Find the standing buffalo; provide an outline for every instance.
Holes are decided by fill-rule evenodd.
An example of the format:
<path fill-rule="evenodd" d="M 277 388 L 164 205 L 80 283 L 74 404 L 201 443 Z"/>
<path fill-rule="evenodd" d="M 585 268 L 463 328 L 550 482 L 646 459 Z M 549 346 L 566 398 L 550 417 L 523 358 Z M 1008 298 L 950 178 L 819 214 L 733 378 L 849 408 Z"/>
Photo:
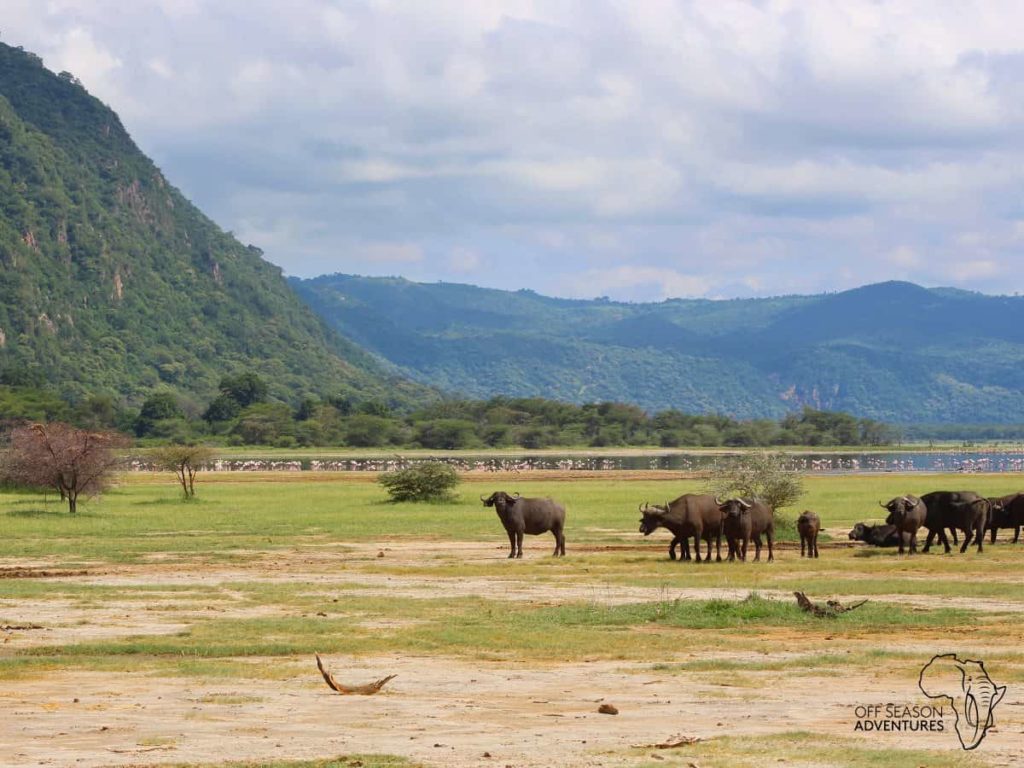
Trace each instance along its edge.
<path fill-rule="evenodd" d="M 737 498 L 721 502 L 719 508 L 725 518 L 731 518 L 737 521 L 737 526 L 735 530 L 745 537 L 741 540 L 734 541 L 737 547 L 742 545 L 742 555 L 741 559 L 745 559 L 745 553 L 749 539 L 753 538 L 755 546 L 755 561 L 759 561 L 761 553 L 761 534 L 765 534 L 768 546 L 768 562 L 773 562 L 774 516 L 773 509 L 760 500 L 753 498 L 750 502 Z M 744 512 L 749 518 L 749 529 L 743 519 Z M 733 553 L 733 542 L 730 542 L 730 559 Z"/>
<path fill-rule="evenodd" d="M 911 555 L 917 552 L 917 532 L 925 523 L 928 511 L 921 499 L 908 494 L 891 500 L 886 504 L 879 502 L 880 506 L 888 510 L 889 514 L 885 522 L 889 525 L 893 525 L 900 534 L 899 541 L 899 554 L 904 554 L 904 540 L 909 538 L 909 551 Z"/>
<path fill-rule="evenodd" d="M 549 498 L 523 498 L 517 493 L 511 496 L 501 490 L 486 498 L 480 497 L 485 506 L 494 507 L 507 533 L 511 547 L 509 558 L 522 558 L 522 544 L 524 534 L 536 535 L 551 531 L 556 542 L 554 556 L 565 556 L 565 539 L 564 534 L 565 508 Z"/>
<path fill-rule="evenodd" d="M 674 560 L 674 547 L 677 542 L 681 543 L 684 559 L 688 549 L 688 538 L 694 539 L 696 561 L 701 562 L 700 542 L 703 538 L 707 543 L 707 561 L 711 560 L 711 538 L 716 537 L 716 560 L 721 562 L 722 513 L 714 497 L 709 495 L 685 494 L 662 506 L 646 504 L 639 509 L 642 514 L 639 531 L 646 536 L 659 527 L 666 527 L 674 536 L 669 548 L 670 557 Z"/>
<path fill-rule="evenodd" d="M 997 530 L 1001 528 L 1014 530 L 1013 544 L 1018 542 L 1021 528 L 1024 523 L 1024 494 L 1016 493 L 1001 497 L 990 499 L 992 506 L 988 526 L 991 532 L 990 542 L 994 544 L 996 540 Z"/>
<path fill-rule="evenodd" d="M 936 491 L 922 495 L 921 500 L 927 508 L 925 527 L 929 529 L 923 552 L 928 552 L 935 536 L 938 535 L 939 540 L 943 545 L 946 553 L 950 553 L 951 549 L 945 531 L 946 527 L 956 530 L 959 526 L 950 521 L 954 514 L 953 505 L 965 502 L 972 502 L 980 498 L 978 494 L 970 491 L 951 492 L 947 491 Z M 957 543 L 955 532 L 953 533 L 954 543 Z"/>
<path fill-rule="evenodd" d="M 961 553 L 965 553 L 972 540 L 976 541 L 979 554 L 983 551 L 984 534 L 986 529 L 991 508 L 991 502 L 985 498 L 978 498 L 974 500 L 951 502 L 948 513 L 948 523 L 951 527 L 961 530 L 964 534 L 964 540 L 960 548 Z"/>
<path fill-rule="evenodd" d="M 748 544 L 752 537 L 752 521 L 749 507 L 736 504 L 723 507 L 723 532 L 726 537 L 729 551 L 728 561 L 732 562 L 738 556 L 741 561 L 746 562 Z"/>
<path fill-rule="evenodd" d="M 890 524 L 882 525 L 868 525 L 864 523 L 857 523 L 849 534 L 849 539 L 853 541 L 862 541 L 870 545 L 878 547 L 889 547 L 902 546 L 902 536 L 895 526 Z"/>
<path fill-rule="evenodd" d="M 820 518 L 816 513 L 809 511 L 805 511 L 797 518 L 797 528 L 801 541 L 801 557 L 805 557 L 805 545 L 807 552 L 806 556 L 809 558 L 819 558 L 817 541 L 820 530 Z"/>

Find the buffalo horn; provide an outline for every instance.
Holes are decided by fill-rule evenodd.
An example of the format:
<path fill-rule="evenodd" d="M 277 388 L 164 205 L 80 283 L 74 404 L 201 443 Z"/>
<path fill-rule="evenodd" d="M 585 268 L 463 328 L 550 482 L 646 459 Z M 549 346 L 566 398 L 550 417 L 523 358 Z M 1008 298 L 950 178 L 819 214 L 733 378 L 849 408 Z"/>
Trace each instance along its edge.
<path fill-rule="evenodd" d="M 742 499 L 737 499 L 738 503 L 745 509 L 748 509 L 752 507 L 752 504 L 746 502 Z"/>
<path fill-rule="evenodd" d="M 879 501 L 878 504 L 883 508 L 884 508 L 888 509 L 887 505 Z"/>

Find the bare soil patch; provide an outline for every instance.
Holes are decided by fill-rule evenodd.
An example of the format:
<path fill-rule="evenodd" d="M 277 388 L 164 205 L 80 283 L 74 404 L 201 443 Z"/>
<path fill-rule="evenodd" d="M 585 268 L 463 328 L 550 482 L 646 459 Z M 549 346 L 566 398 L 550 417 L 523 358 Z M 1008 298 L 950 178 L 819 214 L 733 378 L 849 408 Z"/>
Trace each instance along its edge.
<path fill-rule="evenodd" d="M 656 663 L 780 660 L 808 652 L 805 636 L 785 627 L 764 632 L 779 653 L 763 656 L 730 650 L 724 633 L 705 650 L 639 662 L 611 661 L 526 663 L 401 654 L 324 658 L 337 678 L 353 684 L 398 675 L 375 696 L 341 696 L 326 687 L 312 657 L 279 659 L 285 680 L 184 678 L 110 672 L 79 671 L 18 679 L 0 687 L 0 761 L 6 764 L 92 767 L 321 758 L 354 753 L 391 753 L 431 766 L 492 766 L 588 768 L 636 763 L 632 745 L 661 743 L 680 737 L 753 736 L 802 730 L 828 737 L 862 738 L 866 748 L 958 750 L 950 711 L 945 733 L 857 733 L 856 706 L 889 702 L 927 704 L 916 685 L 917 661 L 892 670 L 885 661 L 864 669 L 840 667 L 842 677 L 787 671 L 695 672 L 658 670 Z M 103 638 L 179 632 L 210 610 L 232 619 L 275 615 L 279 607 L 255 605 L 230 587 L 241 582 L 300 583 L 316 594 L 343 587 L 345 594 L 423 598 L 471 596 L 554 605 L 582 601 L 612 605 L 633 602 L 745 597 L 750 590 L 623 586 L 578 578 L 537 580 L 514 560 L 501 578 L 449 578 L 389 572 L 392 566 L 420 568 L 438 557 L 483 564 L 505 559 L 504 545 L 478 542 L 384 540 L 263 553 L 226 562 L 115 564 L 81 574 L 53 572 L 75 584 L 151 587 L 144 600 L 6 599 L 0 602 L 2 623 L 45 626 L 45 630 L 10 631 L 6 650 Z M 1010 766 L 1024 761 L 1024 686 L 1012 685 L 983 746 L 984 758 Z M 971 638 L 953 638 L 933 629 L 880 637 L 874 647 L 920 653 L 922 665 L 935 653 L 955 650 L 961 641 L 977 654 L 1020 649 L 1020 631 L 1014 629 L 1003 644 L 980 645 Z M 940 597 L 868 596 L 869 600 L 897 599 L 908 605 L 1022 612 L 1024 605 L 1011 601 Z M 867 641 L 846 642 L 839 638 L 822 654 L 872 650 Z M 636 629 L 637 642 L 644 643 L 644 632 L 677 631 L 654 626 Z M 761 594 L 791 600 L 791 593 L 760 589 Z M 602 703 L 616 707 L 616 716 L 598 713 Z M 547 557 L 547 543 L 526 557 Z"/>

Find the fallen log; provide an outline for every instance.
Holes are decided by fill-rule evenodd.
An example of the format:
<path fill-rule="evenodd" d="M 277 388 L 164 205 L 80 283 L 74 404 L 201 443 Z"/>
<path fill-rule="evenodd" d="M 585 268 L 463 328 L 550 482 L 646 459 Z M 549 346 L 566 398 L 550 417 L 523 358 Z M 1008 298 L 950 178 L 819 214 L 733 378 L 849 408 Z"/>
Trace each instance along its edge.
<path fill-rule="evenodd" d="M 843 613 L 848 612 L 860 607 L 868 601 L 864 600 L 846 607 L 837 601 L 831 600 L 827 601 L 824 607 L 814 603 L 808 599 L 804 593 L 797 591 L 793 593 L 800 608 L 805 611 L 810 613 L 819 618 L 834 618 Z"/>
<path fill-rule="evenodd" d="M 672 749 L 695 744 L 701 741 L 700 737 L 686 736 L 676 736 L 664 742 L 649 744 L 636 744 L 630 745 L 634 748 L 645 749 Z"/>
<path fill-rule="evenodd" d="M 338 682 L 333 676 L 325 667 L 318 653 L 315 654 L 318 668 L 328 686 L 337 692 L 344 695 L 372 695 L 380 691 L 389 681 L 393 679 L 397 675 L 389 675 L 376 681 L 362 685 L 348 685 Z"/>

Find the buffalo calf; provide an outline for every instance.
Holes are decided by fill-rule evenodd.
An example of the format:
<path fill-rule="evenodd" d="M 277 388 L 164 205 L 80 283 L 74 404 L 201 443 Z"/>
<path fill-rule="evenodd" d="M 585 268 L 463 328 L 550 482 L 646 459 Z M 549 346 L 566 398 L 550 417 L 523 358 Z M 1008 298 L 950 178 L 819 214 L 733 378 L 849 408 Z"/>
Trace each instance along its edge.
<path fill-rule="evenodd" d="M 797 528 L 801 541 L 801 557 L 805 557 L 805 544 L 807 552 L 806 556 L 810 558 L 818 558 L 819 556 L 817 543 L 818 535 L 820 531 L 820 518 L 816 513 L 809 511 L 805 511 L 797 518 Z"/>

